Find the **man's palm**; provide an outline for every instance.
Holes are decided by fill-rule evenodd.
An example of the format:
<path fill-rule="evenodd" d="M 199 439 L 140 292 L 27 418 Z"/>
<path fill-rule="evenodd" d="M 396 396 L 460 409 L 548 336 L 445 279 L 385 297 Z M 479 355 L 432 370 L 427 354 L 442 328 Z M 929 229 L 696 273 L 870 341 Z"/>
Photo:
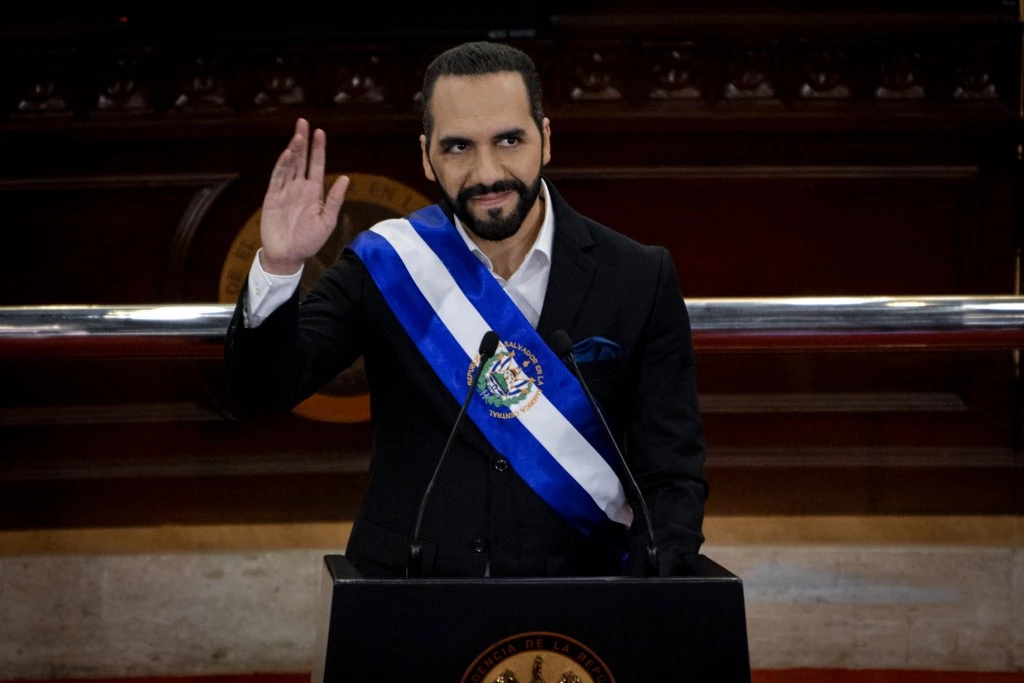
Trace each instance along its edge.
<path fill-rule="evenodd" d="M 313 136 L 311 151 L 307 150 L 308 124 L 304 119 L 298 119 L 295 134 L 280 156 L 273 170 L 262 208 L 260 233 L 262 250 L 262 265 L 269 270 L 296 270 L 304 261 L 317 253 L 333 232 L 349 181 L 345 176 L 339 177 L 324 197 L 324 178 L 326 134 L 317 128 Z M 307 152 L 309 157 L 308 174 L 306 162 Z"/>

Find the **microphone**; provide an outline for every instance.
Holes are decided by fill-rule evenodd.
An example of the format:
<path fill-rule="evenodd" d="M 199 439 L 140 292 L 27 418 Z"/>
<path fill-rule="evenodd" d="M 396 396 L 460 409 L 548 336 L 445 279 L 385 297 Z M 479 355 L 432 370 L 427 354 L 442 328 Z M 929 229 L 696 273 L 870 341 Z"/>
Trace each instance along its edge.
<path fill-rule="evenodd" d="M 564 330 L 560 329 L 552 333 L 550 343 L 552 349 L 567 365 L 579 382 L 593 410 L 598 416 L 616 451 L 623 470 L 626 474 L 634 494 L 639 502 L 644 520 L 647 528 L 646 567 L 648 575 L 658 576 L 658 553 L 650 514 L 645 500 L 613 433 L 608 425 L 600 408 L 583 377 L 574 355 L 572 342 L 568 334 Z"/>
<path fill-rule="evenodd" d="M 468 390 L 432 476 L 426 488 L 419 507 L 413 533 L 413 539 L 409 549 L 409 560 L 406 577 L 420 577 L 422 573 L 422 546 L 419 541 L 419 534 L 425 509 L 431 492 L 435 484 L 443 462 L 450 450 L 458 427 L 468 407 L 469 402 L 475 390 L 477 381 L 484 365 L 495 353 L 500 340 L 497 333 L 489 329 L 482 337 L 479 348 L 479 362 L 474 372 Z"/>

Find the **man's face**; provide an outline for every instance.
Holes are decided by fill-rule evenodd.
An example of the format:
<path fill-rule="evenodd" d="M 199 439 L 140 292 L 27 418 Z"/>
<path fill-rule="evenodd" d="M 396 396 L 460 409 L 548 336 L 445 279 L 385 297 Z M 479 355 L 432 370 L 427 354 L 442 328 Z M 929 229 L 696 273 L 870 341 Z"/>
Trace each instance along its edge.
<path fill-rule="evenodd" d="M 429 149 L 425 137 L 420 136 L 424 171 L 429 179 L 437 181 L 463 224 L 480 238 L 492 241 L 501 241 L 515 234 L 528 216 L 539 210 L 540 170 L 550 159 L 550 132 L 548 119 L 543 119 L 543 136 L 531 116 L 528 94 L 521 76 L 513 71 L 481 76 L 443 76 L 437 80 L 430 105 L 434 124 Z"/>

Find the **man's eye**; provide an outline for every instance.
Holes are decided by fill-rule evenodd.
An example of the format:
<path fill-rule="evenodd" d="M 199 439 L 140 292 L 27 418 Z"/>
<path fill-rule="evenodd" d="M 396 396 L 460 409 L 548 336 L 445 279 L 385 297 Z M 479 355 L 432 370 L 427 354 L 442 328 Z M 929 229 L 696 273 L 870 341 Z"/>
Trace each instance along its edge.
<path fill-rule="evenodd" d="M 449 145 L 445 150 L 450 153 L 463 153 L 469 149 L 469 143 L 456 143 Z"/>
<path fill-rule="evenodd" d="M 509 147 L 514 146 L 520 143 L 520 138 L 517 136 L 506 136 L 500 140 L 499 144 L 503 146 Z"/>

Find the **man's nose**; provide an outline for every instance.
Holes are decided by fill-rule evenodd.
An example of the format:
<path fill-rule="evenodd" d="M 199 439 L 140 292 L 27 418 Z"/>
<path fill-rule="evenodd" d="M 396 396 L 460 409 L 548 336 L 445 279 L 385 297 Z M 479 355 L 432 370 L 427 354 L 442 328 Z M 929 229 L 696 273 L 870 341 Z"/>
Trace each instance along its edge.
<path fill-rule="evenodd" d="M 475 171 L 476 176 L 474 184 L 481 184 L 485 186 L 489 186 L 499 181 L 504 179 L 504 171 L 497 156 L 493 150 L 487 149 L 483 149 L 478 155 Z"/>

